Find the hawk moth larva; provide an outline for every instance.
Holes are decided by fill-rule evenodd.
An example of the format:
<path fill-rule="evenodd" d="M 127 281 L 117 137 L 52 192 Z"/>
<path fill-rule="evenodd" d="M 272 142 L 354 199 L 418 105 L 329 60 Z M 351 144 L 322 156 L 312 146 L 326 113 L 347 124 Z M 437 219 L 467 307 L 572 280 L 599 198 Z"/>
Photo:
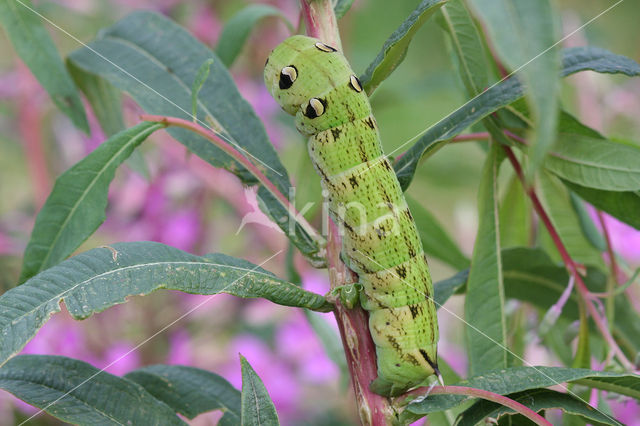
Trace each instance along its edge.
<path fill-rule="evenodd" d="M 366 94 L 342 53 L 316 39 L 304 36 L 292 36 L 276 47 L 267 60 L 264 77 L 268 90 L 287 113 L 294 115 L 297 129 L 304 135 L 309 136 L 308 147 L 313 164 L 321 177 L 323 186 L 328 192 L 329 210 L 333 220 L 343 228 L 342 252 L 348 266 L 357 273 L 362 287 L 361 304 L 369 313 L 369 326 L 377 351 L 378 377 L 371 387 L 378 393 L 394 396 L 423 383 L 431 374 L 438 374 L 436 353 L 438 336 L 436 309 L 432 298 L 433 288 L 428 267 L 416 227 L 391 164 L 382 151 L 378 129 Z"/>

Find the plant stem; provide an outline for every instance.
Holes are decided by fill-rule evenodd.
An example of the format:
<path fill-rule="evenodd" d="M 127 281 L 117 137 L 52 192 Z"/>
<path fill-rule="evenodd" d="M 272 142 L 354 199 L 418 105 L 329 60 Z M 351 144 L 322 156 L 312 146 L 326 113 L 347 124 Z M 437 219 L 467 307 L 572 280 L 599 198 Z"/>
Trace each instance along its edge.
<path fill-rule="evenodd" d="M 339 328 L 351 377 L 360 419 L 363 425 L 381 426 L 393 423 L 396 417 L 396 413 L 389 399 L 373 393 L 369 388 L 370 383 L 377 377 L 377 362 L 375 346 L 371 337 L 368 324 L 368 313 L 358 306 L 347 310 L 337 299 L 334 312 Z M 341 50 L 340 38 L 331 0 L 300 0 L 302 11 L 307 28 L 307 34 Z M 331 285 L 332 289 L 339 287 L 352 282 L 356 279 L 355 274 L 346 267 L 339 257 L 342 247 L 340 236 L 334 223 L 330 221 L 327 248 L 327 260 Z"/>
<path fill-rule="evenodd" d="M 515 171 L 532 202 L 535 210 L 547 229 L 569 273 L 574 276 L 576 288 L 584 301 L 587 308 L 595 324 L 623 367 L 631 371 L 635 370 L 635 366 L 628 360 L 612 336 L 606 323 L 606 320 L 602 318 L 591 300 L 590 294 L 578 270 L 578 266 L 570 256 L 560 237 L 535 192 L 533 187 L 528 187 L 521 167 L 511 148 L 503 145 L 503 147 Z"/>
<path fill-rule="evenodd" d="M 191 121 L 175 117 L 144 114 L 140 116 L 141 120 L 146 121 L 162 123 L 168 126 L 181 127 L 192 131 L 204 137 L 209 140 L 249 171 L 282 205 L 286 207 L 290 215 L 296 218 L 304 230 L 315 240 L 319 242 L 322 247 L 325 243 L 323 237 L 319 235 L 315 228 L 309 224 L 303 216 L 299 214 L 293 205 L 284 194 L 282 194 L 269 178 L 268 178 L 252 163 L 243 155 L 229 144 L 216 135 L 215 133 Z"/>
<path fill-rule="evenodd" d="M 306 31 L 309 36 L 317 38 L 321 40 L 325 43 L 339 50 L 342 50 L 340 35 L 338 30 L 337 21 L 333 9 L 333 5 L 331 0 L 300 0 L 303 15 L 306 26 Z"/>
<path fill-rule="evenodd" d="M 390 424 L 395 417 L 395 412 L 388 399 L 374 393 L 369 389 L 369 385 L 377 376 L 377 362 L 375 346 L 369 331 L 367 313 L 359 306 L 349 309 L 345 308 L 336 297 L 334 314 L 336 318 L 344 348 L 360 418 L 361 424 L 374 426 Z M 337 227 L 332 221 L 329 228 L 329 235 L 327 249 L 327 260 L 331 285 L 332 289 L 357 281 L 357 276 L 340 260 L 341 242 Z"/>
<path fill-rule="evenodd" d="M 510 408 L 526 417 L 538 425 L 548 426 L 552 426 L 551 423 L 531 409 L 516 401 L 505 396 L 485 390 L 468 387 L 458 386 L 435 386 L 429 391 L 428 395 L 445 394 L 451 394 L 468 396 L 485 399 L 502 405 Z M 424 396 L 426 388 L 422 387 L 409 392 L 406 396 Z"/>

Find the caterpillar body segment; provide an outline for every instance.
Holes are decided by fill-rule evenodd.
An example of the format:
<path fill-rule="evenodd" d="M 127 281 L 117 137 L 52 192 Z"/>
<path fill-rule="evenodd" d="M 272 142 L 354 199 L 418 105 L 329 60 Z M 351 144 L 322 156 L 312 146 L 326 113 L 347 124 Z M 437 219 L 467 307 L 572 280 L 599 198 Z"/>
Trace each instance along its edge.
<path fill-rule="evenodd" d="M 393 169 L 382 150 L 378 128 L 366 95 L 342 53 L 316 39 L 303 36 L 292 36 L 273 50 L 265 67 L 265 82 L 269 91 L 286 112 L 295 116 L 296 128 L 307 137 L 310 157 L 328 193 L 329 212 L 342 231 L 342 256 L 349 267 L 357 273 L 362 287 L 360 300 L 363 308 L 369 311 L 369 327 L 377 351 L 378 377 L 372 385 L 373 391 L 393 397 L 423 383 L 431 374 L 437 374 L 437 350 L 438 332 L 436 310 L 433 300 L 433 288 L 428 267 L 416 227 Z"/>

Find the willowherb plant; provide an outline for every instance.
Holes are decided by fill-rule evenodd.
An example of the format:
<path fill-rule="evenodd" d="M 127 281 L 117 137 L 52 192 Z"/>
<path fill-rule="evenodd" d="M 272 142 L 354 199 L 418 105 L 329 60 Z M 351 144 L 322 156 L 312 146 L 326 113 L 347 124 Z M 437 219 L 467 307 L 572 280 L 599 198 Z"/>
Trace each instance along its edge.
<path fill-rule="evenodd" d="M 603 215 L 607 214 L 639 230 L 640 150 L 637 144 L 608 139 L 562 109 L 561 78 L 582 71 L 639 76 L 640 65 L 628 58 L 591 46 L 562 49 L 556 13 L 549 0 L 423 0 L 390 36 L 362 75 L 355 74 L 344 55 L 337 22 L 351 7 L 351 0 L 299 0 L 306 36 L 299 34 L 276 7 L 248 5 L 226 24 L 215 53 L 184 29 L 160 14 L 138 10 L 100 32 L 96 39 L 69 54 L 63 63 L 33 6 L 21 0 L 0 2 L 0 22 L 18 53 L 63 113 L 82 131 L 88 127 L 79 87 L 105 130 L 123 127 L 120 92 L 126 92 L 146 112 L 135 126 L 120 130 L 59 177 L 38 216 L 24 254 L 20 285 L 0 295 L 0 388 L 61 420 L 78 424 L 181 424 L 203 412 L 222 409 L 221 424 L 278 424 L 278 416 L 264 384 L 243 357 L 241 392 L 213 372 L 186 366 L 156 365 L 139 368 L 120 378 L 73 358 L 18 354 L 63 302 L 74 319 L 84 319 L 130 298 L 166 288 L 201 295 L 229 294 L 242 298 L 263 298 L 281 305 L 335 314 L 341 337 L 321 330 L 328 345 L 341 338 L 346 360 L 342 373 L 350 377 L 362 424 L 407 424 L 428 416 L 429 424 L 474 424 L 483 421 L 550 424 L 546 409 L 561 409 L 564 423 L 621 424 L 612 413 L 588 397 L 590 389 L 603 402 L 601 390 L 640 400 L 640 376 L 636 375 L 640 328 L 634 272 L 615 252 Z M 155 242 L 118 243 L 70 256 L 104 222 L 108 189 L 116 171 L 152 133 L 162 129 L 213 167 L 226 169 L 247 186 L 257 186 L 256 203 L 311 266 L 329 269 L 332 291 L 324 296 L 300 288 L 291 262 L 286 280 L 262 268 L 277 252 L 259 264 L 222 254 L 195 255 Z M 466 102 L 385 156 L 370 96 L 402 63 L 419 27 L 437 24 L 448 46 L 420 46 L 423 51 L 449 48 Z M 276 40 L 264 51 L 266 87 L 308 139 L 309 154 L 324 188 L 320 230 L 296 207 L 295 186 L 255 112 L 241 96 L 228 70 L 245 45 L 254 23 L 273 15 L 285 21 L 292 37 Z M 479 223 L 470 260 L 429 212 L 404 192 L 422 181 L 415 175 L 439 151 L 461 142 L 478 142 L 485 160 L 477 190 Z M 522 313 L 535 308 L 545 318 L 534 337 L 563 362 L 564 367 L 532 366 L 524 355 L 524 329 L 504 307 L 507 299 L 523 301 L 515 309 Z M 448 321 L 463 321 L 469 368 L 468 377 L 459 377 L 447 363 L 447 351 L 438 353 L 437 308 Z M 427 259 L 438 259 L 458 271 L 452 277 L 432 284 Z M 454 293 L 464 296 L 464 319 L 444 304 Z M 573 321 L 579 325 L 570 345 L 560 342 Z M 264 221 L 255 211 L 241 225 Z M 504 191 L 503 162 L 511 175 Z M 561 384 L 563 392 L 547 388 Z"/>

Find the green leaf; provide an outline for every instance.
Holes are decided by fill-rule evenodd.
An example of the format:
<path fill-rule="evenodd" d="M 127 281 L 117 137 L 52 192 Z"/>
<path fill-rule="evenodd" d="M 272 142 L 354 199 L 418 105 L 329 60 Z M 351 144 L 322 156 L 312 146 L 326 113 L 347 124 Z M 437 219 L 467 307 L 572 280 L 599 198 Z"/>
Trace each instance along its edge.
<path fill-rule="evenodd" d="M 546 389 L 534 389 L 534 390 L 516 393 L 508 397 L 537 412 L 548 409 L 558 408 L 567 413 L 579 416 L 593 425 L 609 425 L 622 426 L 622 424 L 609 416 L 593 408 L 586 402 L 572 395 Z M 484 400 L 480 400 L 459 415 L 456 424 L 458 426 L 472 426 L 477 424 L 487 417 L 497 419 L 502 415 L 516 413 L 509 408 L 496 403 Z"/>
<path fill-rule="evenodd" d="M 191 94 L 192 114 L 194 124 L 198 121 L 197 117 L 198 103 L 198 95 L 204 83 L 209 75 L 211 66 L 214 61 L 212 58 L 208 58 L 199 68 L 191 88 Z"/>
<path fill-rule="evenodd" d="M 403 190 L 408 187 L 422 158 L 430 156 L 445 145 L 451 139 L 473 124 L 481 120 L 490 114 L 512 103 L 521 98 L 524 92 L 516 74 L 508 79 L 492 86 L 428 128 L 406 152 L 399 157 L 393 165 Z M 562 70 L 561 75 L 566 76 L 580 71 L 591 70 L 603 73 L 621 73 L 629 75 L 640 75 L 640 69 L 634 74 L 632 64 L 636 64 L 629 59 L 615 55 L 603 49 L 586 47 L 577 49 L 568 49 L 563 51 L 566 68 Z M 620 65 L 621 58 L 627 59 L 628 64 L 624 67 Z"/>
<path fill-rule="evenodd" d="M 483 371 L 507 366 L 507 343 L 504 307 L 504 293 L 501 262 L 497 199 L 498 195 L 497 186 L 498 171 L 500 163 L 499 153 L 501 149 L 497 143 L 493 143 L 486 160 L 478 193 L 479 224 L 471 264 L 465 300 L 465 321 L 474 327 L 466 327 L 466 338 L 470 369 L 473 375 Z"/>
<path fill-rule="evenodd" d="M 450 37 L 452 47 L 458 62 L 458 71 L 469 95 L 474 96 L 481 92 L 488 85 L 487 66 L 484 49 L 479 32 L 463 1 L 461 0 L 451 0 L 440 11 L 442 18 L 443 27 Z"/>
<path fill-rule="evenodd" d="M 336 0 L 334 6 L 334 12 L 337 20 L 343 17 L 348 11 L 351 7 L 352 6 L 353 0 Z"/>
<path fill-rule="evenodd" d="M 40 19 L 40 15 L 34 8 L 29 0 L 1 0 L 0 5 L 0 23 L 4 28 L 17 53 L 48 93 L 52 100 L 61 111 L 70 118 L 74 125 L 86 133 L 90 132 L 83 105 L 78 92 L 71 78 L 67 72 L 55 46 L 49 34 Z"/>
<path fill-rule="evenodd" d="M 446 302 L 455 292 L 466 284 L 469 276 L 469 269 L 461 270 L 455 275 L 447 279 L 439 281 L 434 284 L 434 300 L 437 309 L 443 306 Z"/>
<path fill-rule="evenodd" d="M 152 365 L 132 371 L 123 377 L 140 385 L 150 394 L 170 407 L 174 411 L 192 419 L 202 413 L 214 410 L 221 410 L 224 414 L 218 424 L 223 426 L 240 424 L 241 410 L 240 392 L 221 376 L 202 369 L 186 366 L 164 365 Z"/>
<path fill-rule="evenodd" d="M 527 88 L 526 96 L 534 118 L 532 145 L 529 151 L 529 168 L 526 173 L 531 177 L 542 164 L 547 152 L 552 148 L 557 124 L 559 85 L 559 73 L 561 65 L 561 58 L 558 49 L 554 47 L 560 37 L 556 20 L 557 14 L 553 9 L 549 0 L 472 0 L 475 12 L 484 23 L 490 38 L 500 59 L 512 70 L 518 70 L 522 80 Z"/>
<path fill-rule="evenodd" d="M 601 137 L 588 136 L 585 130 L 576 130 L 566 131 L 561 128 L 552 152 L 545 161 L 545 167 L 552 172 L 563 179 L 584 187 L 612 191 L 635 191 L 640 190 L 640 148 L 622 143 L 611 141 Z"/>
<path fill-rule="evenodd" d="M 578 336 L 578 341 L 575 356 L 571 365 L 573 368 L 589 368 L 591 364 L 591 354 L 589 340 L 589 326 L 585 303 L 582 301 L 578 301 L 580 318 Z"/>
<path fill-rule="evenodd" d="M 360 80 L 367 94 L 371 95 L 376 88 L 401 64 L 405 57 L 410 43 L 415 34 L 418 30 L 439 8 L 445 4 L 448 0 L 423 0 L 409 16 L 391 35 L 385 42 L 382 49 L 360 78 Z"/>
<path fill-rule="evenodd" d="M 582 230 L 577 216 L 571 205 L 569 194 L 563 183 L 547 171 L 543 171 L 539 176 L 538 195 L 549 216 L 554 227 L 572 258 L 581 263 L 605 268 L 600 252 L 588 242 Z M 544 245 L 557 260 L 561 258 L 546 229 L 541 229 Z"/>
<path fill-rule="evenodd" d="M 107 373 L 81 361 L 64 357 L 43 355 L 22 355 L 12 359 L 0 368 L 0 387 L 33 406 L 40 408 L 58 419 L 71 423 L 88 425 L 107 424 L 133 425 L 142 424 L 185 425 L 166 404 L 156 399 L 136 383 Z"/>
<path fill-rule="evenodd" d="M 278 425 L 279 421 L 275 407 L 262 381 L 244 357 L 240 355 L 242 371 L 242 394 L 241 398 L 242 404 L 242 412 L 241 423 L 243 426 L 248 425 Z"/>
<path fill-rule="evenodd" d="M 607 250 L 606 240 L 597 228 L 588 212 L 584 202 L 574 193 L 570 192 L 570 200 L 574 211 L 578 217 L 581 229 L 583 233 L 592 246 L 602 252 Z"/>
<path fill-rule="evenodd" d="M 107 204 L 108 189 L 117 168 L 150 134 L 164 126 L 158 123 L 142 123 L 115 135 L 103 143 L 90 154 L 59 177 L 56 182 L 52 191 L 37 217 L 30 240 L 25 251 L 20 282 L 58 263 L 74 252 L 105 220 L 105 211 Z"/>
<path fill-rule="evenodd" d="M 491 88 L 464 104 L 446 117 L 429 127 L 405 153 L 398 157 L 394 165 L 397 176 L 403 189 L 407 188 L 412 180 L 419 162 L 424 158 L 434 154 L 454 137 L 471 125 L 479 121 L 488 115 L 520 98 L 523 93 L 522 85 L 513 77 Z"/>
<path fill-rule="evenodd" d="M 287 172 L 270 142 L 263 125 L 251 107 L 241 96 L 228 71 L 214 53 L 185 30 L 169 19 L 153 12 L 139 11 L 131 14 L 101 32 L 98 38 L 89 45 L 73 52 L 68 59 L 77 67 L 106 79 L 117 88 L 130 94 L 147 113 L 191 119 L 191 87 L 200 66 L 209 59 L 213 59 L 209 78 L 203 84 L 198 102 L 198 117 L 204 117 L 200 124 L 211 128 L 222 138 L 248 157 L 276 186 L 286 196 L 289 192 L 290 184 Z M 259 182 L 250 172 L 206 139 L 188 130 L 174 127 L 166 130 L 194 153 L 215 167 L 225 168 L 239 177 L 244 184 L 254 185 Z M 282 229 L 303 254 L 314 259 L 319 250 L 317 242 L 307 234 L 284 206 L 264 188 L 260 187 L 258 195 L 268 210 L 267 212 Z M 288 228 L 291 219 L 293 232 Z"/>
<path fill-rule="evenodd" d="M 482 389 L 502 395 L 553 386 L 563 383 L 575 383 L 640 399 L 640 376 L 629 373 L 619 373 L 559 367 L 515 367 L 507 369 L 503 369 L 485 372 L 478 376 L 460 382 L 455 385 Z M 406 409 L 409 413 L 422 414 L 449 409 L 471 398 L 455 395 L 432 395 L 422 401 L 410 403 Z"/>
<path fill-rule="evenodd" d="M 532 217 L 530 201 L 528 197 L 524 192 L 522 185 L 518 177 L 514 174 L 509 180 L 506 190 L 500 203 L 499 215 L 501 246 L 503 247 L 524 246 L 528 245 L 531 238 Z"/>
<path fill-rule="evenodd" d="M 579 71 L 590 70 L 601 73 L 620 74 L 624 74 L 628 76 L 640 76 L 640 65 L 633 60 L 622 55 L 618 55 L 601 48 L 590 46 L 564 48 L 563 55 L 563 75 L 568 75 Z"/>
<path fill-rule="evenodd" d="M 279 18 L 285 23 L 292 34 L 296 31 L 285 16 L 276 8 L 272 6 L 264 4 L 253 4 L 245 7 L 232 17 L 226 24 L 220 36 L 216 50 L 216 54 L 226 67 L 230 67 L 233 63 L 245 44 L 252 29 L 256 27 L 257 23 L 261 20 L 267 17 L 275 17 Z"/>
<path fill-rule="evenodd" d="M 640 211 L 640 191 L 627 191 L 623 192 L 605 191 L 585 187 L 563 180 L 563 183 L 576 194 L 595 207 L 603 211 L 637 229 L 640 230 L 640 216 L 636 213 Z"/>
<path fill-rule="evenodd" d="M 99 122 L 103 131 L 106 136 L 111 136 L 125 129 L 125 125 L 122 112 L 120 91 L 107 81 L 83 70 L 75 66 L 73 62 L 67 61 L 67 67 L 69 72 L 76 84 L 81 90 L 89 102 L 95 115 Z"/>
<path fill-rule="evenodd" d="M 131 295 L 144 295 L 159 289 L 179 290 L 187 293 L 211 295 L 225 293 L 245 298 L 264 298 L 282 305 L 302 307 L 326 312 L 333 308 L 322 296 L 306 291 L 295 285 L 282 280 L 261 268 L 245 261 L 221 254 L 213 254 L 202 257 L 193 255 L 163 244 L 151 242 L 132 242 L 97 248 L 73 257 L 35 276 L 22 285 L 8 291 L 0 297 L 0 364 L 20 351 L 52 314 L 60 310 L 59 302 L 63 300 L 68 311 L 76 319 L 83 319 L 117 304 L 124 303 Z"/>
<path fill-rule="evenodd" d="M 470 261 L 460 250 L 457 245 L 442 226 L 433 215 L 429 212 L 419 203 L 411 197 L 405 194 L 405 198 L 416 223 L 425 253 L 441 260 L 450 265 L 457 270 L 469 267 Z"/>

